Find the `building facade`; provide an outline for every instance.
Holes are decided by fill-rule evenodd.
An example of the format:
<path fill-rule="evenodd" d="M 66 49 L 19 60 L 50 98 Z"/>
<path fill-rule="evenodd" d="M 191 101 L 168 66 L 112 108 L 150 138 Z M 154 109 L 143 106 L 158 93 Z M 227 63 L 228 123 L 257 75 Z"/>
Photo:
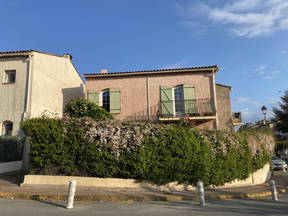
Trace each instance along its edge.
<path fill-rule="evenodd" d="M 219 125 L 218 129 L 223 130 L 223 129 L 234 128 L 233 118 L 233 114 L 231 108 L 230 93 L 233 87 L 219 84 L 216 84 L 216 89 L 217 103 L 218 117 Z"/>
<path fill-rule="evenodd" d="M 72 63 L 72 56 L 68 54 L 61 56 L 33 50 L 23 50 L 25 51 L 5 52 L 0 52 L 0 78 L 1 82 L 0 89 L 0 129 L 2 129 L 2 135 L 17 135 L 19 132 L 19 123 L 26 118 L 38 117 L 44 114 L 51 114 L 62 117 L 63 109 L 66 103 L 73 98 L 84 97 L 84 83 Z"/>
<path fill-rule="evenodd" d="M 195 123 L 198 128 L 220 129 L 233 130 L 230 97 L 230 93 L 231 87 L 222 85 L 215 84 L 215 76 L 219 69 L 216 65 L 213 66 L 175 69 L 122 72 L 110 73 L 106 70 L 101 70 L 101 72 L 96 74 L 85 74 L 86 82 L 86 97 L 110 112 L 114 115 L 116 119 L 125 120 L 141 120 L 157 122 L 176 122 L 184 118 Z"/>

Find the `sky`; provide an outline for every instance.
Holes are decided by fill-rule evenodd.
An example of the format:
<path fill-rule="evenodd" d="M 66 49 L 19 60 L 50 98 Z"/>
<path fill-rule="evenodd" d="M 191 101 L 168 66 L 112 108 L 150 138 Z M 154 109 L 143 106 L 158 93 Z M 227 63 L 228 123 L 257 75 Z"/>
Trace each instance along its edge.
<path fill-rule="evenodd" d="M 62 55 L 66 53 L 72 54 L 74 64 L 80 73 L 96 73 L 105 68 L 110 72 L 203 66 L 217 65 L 221 68 L 216 77 L 217 83 L 232 86 L 231 101 L 233 111 L 242 111 L 243 122 L 252 122 L 263 119 L 261 108 L 264 104 L 268 109 L 268 119 L 273 116 L 272 107 L 278 106 L 280 99 L 287 87 L 288 79 L 288 0 L 282 0 L 120 0 L 51 0 L 47 1 L 31 0 L 0 0 L 1 4 L 0 9 L 0 51 L 10 51 L 32 49 Z"/>

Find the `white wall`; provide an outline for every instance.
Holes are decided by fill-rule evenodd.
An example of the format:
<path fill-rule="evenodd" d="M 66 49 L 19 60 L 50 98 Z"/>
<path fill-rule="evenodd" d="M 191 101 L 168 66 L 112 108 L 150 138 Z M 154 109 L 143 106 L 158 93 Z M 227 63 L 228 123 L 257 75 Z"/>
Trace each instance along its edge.
<path fill-rule="evenodd" d="M 13 122 L 13 136 L 19 133 L 19 125 L 23 118 L 24 117 L 39 117 L 46 110 L 57 114 L 61 117 L 66 103 L 73 98 L 84 97 L 84 83 L 78 74 L 71 61 L 68 57 L 58 56 L 36 52 L 28 52 L 19 57 L 13 56 L 13 54 L 0 58 L 0 135 L 2 135 L 2 125 L 4 121 L 8 120 Z M 16 70 L 16 82 L 12 84 L 4 84 L 5 70 Z M 24 116 L 28 74 L 30 70 L 30 75 L 28 101 L 28 110 Z M 32 54 L 33 55 L 31 65 L 28 56 Z"/>
<path fill-rule="evenodd" d="M 32 66 L 33 70 L 32 75 L 32 79 L 30 103 L 30 110 L 29 117 L 36 117 L 42 114 L 46 109 L 50 112 L 57 113 L 60 117 L 62 116 L 64 107 L 67 102 L 73 98 L 84 97 L 84 84 L 68 57 L 60 57 L 39 53 L 33 53 Z"/>
<path fill-rule="evenodd" d="M 13 135 L 15 135 L 19 128 L 19 124 L 21 120 L 24 110 L 25 93 L 26 83 L 26 78 L 29 64 L 25 57 L 11 58 L 0 59 L 0 135 L 2 135 L 2 122 L 8 120 L 13 122 Z M 4 84 L 5 70 L 16 70 L 16 82 L 9 84 Z"/>

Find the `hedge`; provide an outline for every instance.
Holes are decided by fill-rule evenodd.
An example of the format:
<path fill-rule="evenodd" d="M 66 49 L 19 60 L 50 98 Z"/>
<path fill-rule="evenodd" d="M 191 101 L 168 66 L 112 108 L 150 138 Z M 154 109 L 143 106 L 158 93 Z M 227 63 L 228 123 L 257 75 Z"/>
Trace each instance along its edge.
<path fill-rule="evenodd" d="M 200 131 L 180 125 L 158 125 L 146 123 L 109 121 L 97 122 L 88 118 L 74 119 L 58 119 L 38 118 L 24 121 L 20 126 L 30 138 L 31 154 L 31 173 L 40 174 L 74 175 L 85 176 L 133 178 L 150 181 L 158 184 L 162 184 L 174 181 L 195 185 L 200 179 L 206 185 L 221 185 L 236 179 L 246 179 L 249 174 L 262 167 L 270 160 L 274 145 L 274 141 L 271 135 L 258 132 L 228 132 L 213 130 Z"/>
<path fill-rule="evenodd" d="M 22 159 L 23 140 L 22 138 L 16 137 L 4 136 L 0 136 L 0 163 L 5 162 L 18 161 Z"/>

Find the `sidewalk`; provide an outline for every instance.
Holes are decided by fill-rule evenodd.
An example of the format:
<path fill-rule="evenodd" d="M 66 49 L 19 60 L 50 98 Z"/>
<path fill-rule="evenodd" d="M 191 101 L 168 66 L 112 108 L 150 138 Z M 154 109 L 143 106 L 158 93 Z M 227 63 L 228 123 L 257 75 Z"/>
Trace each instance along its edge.
<path fill-rule="evenodd" d="M 180 200 L 197 200 L 198 196 L 196 192 L 188 191 L 179 192 L 173 191 L 159 191 L 143 188 L 139 189 L 117 188 L 93 188 L 77 187 L 75 199 L 80 201 L 142 201 L 146 200 L 157 201 Z M 29 186 L 19 187 L 19 185 L 22 181 L 23 177 L 20 172 L 13 172 L 15 173 L 0 174 L 0 198 L 50 200 L 66 200 L 68 185 L 64 187 L 62 186 Z M 256 186 L 218 189 L 212 189 L 204 191 L 206 199 L 222 199 L 245 198 L 254 198 L 258 197 L 271 196 L 271 194 L 268 183 Z M 278 192 L 288 192 L 288 173 L 284 173 L 281 171 L 276 171 L 272 177 L 275 181 L 277 186 Z"/>

